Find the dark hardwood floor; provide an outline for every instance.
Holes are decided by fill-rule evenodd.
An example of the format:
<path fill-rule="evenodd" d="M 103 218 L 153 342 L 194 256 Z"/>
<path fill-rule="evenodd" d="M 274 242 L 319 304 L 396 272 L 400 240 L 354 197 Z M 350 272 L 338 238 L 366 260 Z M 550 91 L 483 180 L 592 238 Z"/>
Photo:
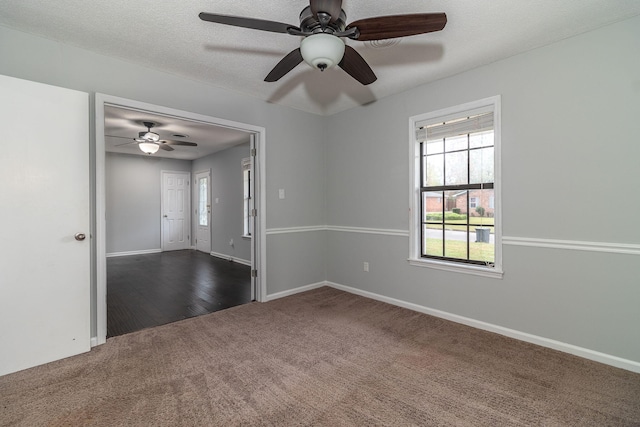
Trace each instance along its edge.
<path fill-rule="evenodd" d="M 217 311 L 223 309 L 250 302 L 250 267 L 218 258 L 193 250 L 185 250 L 150 254 L 107 258 L 107 337 L 117 336 L 135 331 Z"/>

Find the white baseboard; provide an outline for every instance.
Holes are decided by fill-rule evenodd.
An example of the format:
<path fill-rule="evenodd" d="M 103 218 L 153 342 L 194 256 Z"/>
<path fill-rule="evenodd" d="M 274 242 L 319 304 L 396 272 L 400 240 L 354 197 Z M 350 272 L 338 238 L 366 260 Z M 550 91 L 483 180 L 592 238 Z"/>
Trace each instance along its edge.
<path fill-rule="evenodd" d="M 266 302 L 274 300 L 296 294 L 325 286 L 329 286 L 328 283 L 323 281 L 324 282 L 320 282 L 303 286 L 289 290 L 267 295 L 265 301 Z"/>
<path fill-rule="evenodd" d="M 135 255 L 141 255 L 148 254 L 161 253 L 163 249 L 148 249 L 150 250 L 145 250 L 131 251 L 121 252 L 107 253 L 106 256 L 107 258 L 112 257 L 128 256 Z"/>
<path fill-rule="evenodd" d="M 337 289 L 394 305 L 448 320 L 483 330 L 488 331 L 527 342 L 578 356 L 584 358 L 630 371 L 640 373 L 640 362 L 630 360 L 550 339 L 515 330 L 477 320 L 407 302 L 351 287 L 331 282 L 325 282 L 325 285 Z M 307 289 L 303 287 L 287 292 L 289 295 L 318 287 L 318 283 Z"/>
<path fill-rule="evenodd" d="M 210 254 L 212 256 L 226 260 L 238 263 L 249 266 L 251 266 L 251 262 L 250 260 L 246 260 L 239 258 L 234 257 L 224 254 L 211 251 Z"/>
<path fill-rule="evenodd" d="M 97 346 L 98 345 L 98 341 L 97 337 L 91 337 L 90 342 L 90 347 L 92 348 Z"/>

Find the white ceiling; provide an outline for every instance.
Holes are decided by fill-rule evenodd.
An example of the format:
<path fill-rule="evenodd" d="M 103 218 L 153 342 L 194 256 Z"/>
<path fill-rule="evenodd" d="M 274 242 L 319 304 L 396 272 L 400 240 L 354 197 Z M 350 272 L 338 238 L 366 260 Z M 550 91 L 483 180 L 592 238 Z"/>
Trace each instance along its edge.
<path fill-rule="evenodd" d="M 277 0 L 267 1 L 245 0 L 192 1 L 172 0 L 121 0 L 99 1 L 73 0 L 0 0 L 0 25 L 58 40 L 65 43 L 257 97 L 261 99 L 317 114 L 328 115 L 504 58 L 599 27 L 640 14 L 640 0 L 407 0 L 387 1 L 343 0 L 348 22 L 380 15 L 433 12 L 446 12 L 449 21 L 444 31 L 405 38 L 394 46 L 375 46 L 367 42 L 347 41 L 367 60 L 379 78 L 366 88 L 337 68 L 321 73 L 302 63 L 278 82 L 268 84 L 262 80 L 283 56 L 300 45 L 298 37 L 203 22 L 197 17 L 200 11 L 278 21 L 298 25 L 298 14 L 309 3 L 304 0 Z"/>
<path fill-rule="evenodd" d="M 194 160 L 242 143 L 249 142 L 251 134 L 242 131 L 190 120 L 111 106 L 105 106 L 105 151 L 110 152 L 147 156 L 139 149 L 138 145 L 133 139 L 137 137 L 139 132 L 147 130 L 143 122 L 152 122 L 156 124 L 151 130 L 159 134 L 161 140 L 184 141 L 197 143 L 197 147 L 172 145 L 173 151 L 159 150 L 151 156 L 187 160 Z M 185 137 L 177 137 L 176 133 Z"/>

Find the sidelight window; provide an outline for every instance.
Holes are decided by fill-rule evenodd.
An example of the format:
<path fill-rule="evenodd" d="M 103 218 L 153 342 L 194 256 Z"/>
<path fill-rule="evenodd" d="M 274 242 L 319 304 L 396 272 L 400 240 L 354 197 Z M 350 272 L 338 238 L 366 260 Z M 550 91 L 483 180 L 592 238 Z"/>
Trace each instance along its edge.
<path fill-rule="evenodd" d="M 252 228 L 251 203 L 251 181 L 252 179 L 251 174 L 252 158 L 244 158 L 242 161 L 243 187 L 243 237 L 250 237 Z"/>

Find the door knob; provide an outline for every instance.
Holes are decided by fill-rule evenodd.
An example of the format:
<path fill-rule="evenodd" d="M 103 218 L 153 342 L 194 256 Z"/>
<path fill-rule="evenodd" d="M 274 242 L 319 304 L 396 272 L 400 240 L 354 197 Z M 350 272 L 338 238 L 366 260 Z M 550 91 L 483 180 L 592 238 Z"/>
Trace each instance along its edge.
<path fill-rule="evenodd" d="M 86 240 L 85 239 L 86 237 L 84 233 L 76 233 L 74 237 L 75 237 L 75 240 L 80 241 Z"/>
<path fill-rule="evenodd" d="M 162 216 L 165 218 L 166 218 L 169 216 L 167 215 Z"/>

